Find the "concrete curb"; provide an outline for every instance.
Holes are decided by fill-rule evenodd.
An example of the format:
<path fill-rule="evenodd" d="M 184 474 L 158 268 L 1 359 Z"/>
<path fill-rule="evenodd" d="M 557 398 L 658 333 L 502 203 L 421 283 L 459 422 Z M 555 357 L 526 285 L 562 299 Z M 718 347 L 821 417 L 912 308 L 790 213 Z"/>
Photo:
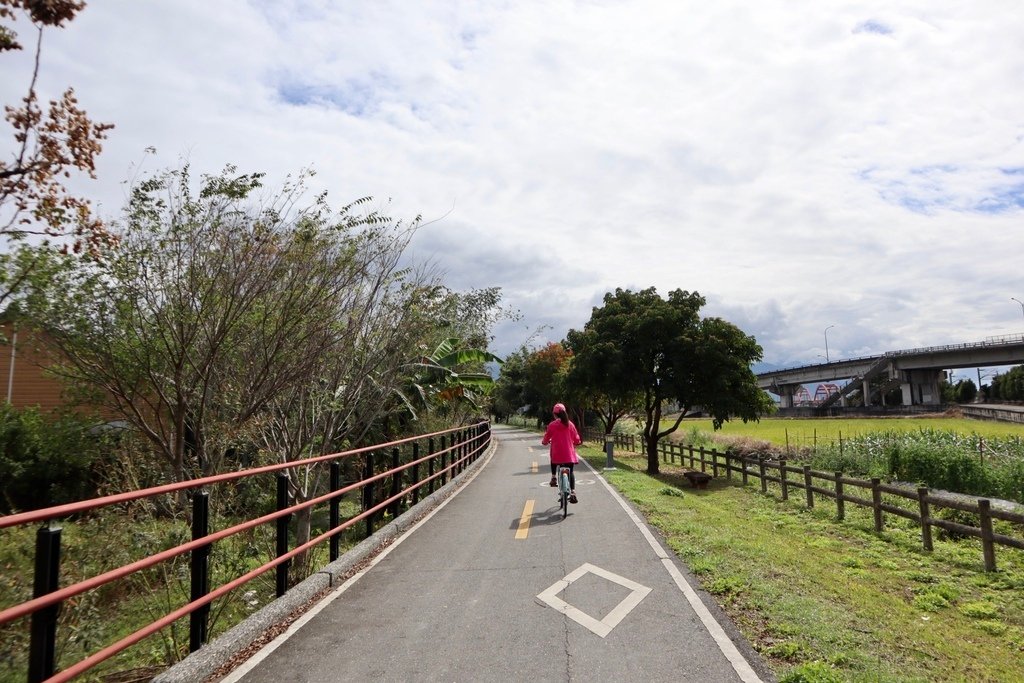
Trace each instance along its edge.
<path fill-rule="evenodd" d="M 497 446 L 496 440 L 492 437 L 489 448 L 473 463 L 446 485 L 431 494 L 340 557 L 292 588 L 282 597 L 273 601 L 200 649 L 152 679 L 156 683 L 190 683 L 206 680 L 270 629 L 287 620 L 311 603 L 318 594 L 340 584 L 359 566 L 389 545 L 447 498 L 457 492 L 472 474 L 484 464 Z"/>

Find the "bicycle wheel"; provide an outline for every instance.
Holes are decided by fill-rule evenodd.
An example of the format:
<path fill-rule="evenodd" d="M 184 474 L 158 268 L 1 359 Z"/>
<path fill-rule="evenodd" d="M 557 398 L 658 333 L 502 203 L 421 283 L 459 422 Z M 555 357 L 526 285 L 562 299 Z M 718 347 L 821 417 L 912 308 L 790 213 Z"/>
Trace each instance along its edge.
<path fill-rule="evenodd" d="M 569 503 L 569 497 L 570 493 L 569 480 L 568 475 L 564 469 L 560 474 L 559 486 L 560 490 L 560 504 L 561 506 L 563 519 L 567 516 L 567 512 Z"/>

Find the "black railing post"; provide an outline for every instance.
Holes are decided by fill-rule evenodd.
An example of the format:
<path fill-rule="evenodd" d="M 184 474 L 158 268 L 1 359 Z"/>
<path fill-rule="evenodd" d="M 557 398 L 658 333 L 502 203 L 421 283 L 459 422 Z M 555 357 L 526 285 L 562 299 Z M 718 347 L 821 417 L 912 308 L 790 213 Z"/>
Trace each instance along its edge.
<path fill-rule="evenodd" d="M 31 617 L 31 626 L 29 660 L 29 683 L 35 683 L 51 677 L 55 672 L 56 630 L 60 605 L 56 604 L 34 612 Z M 40 528 L 37 533 L 35 559 L 33 598 L 38 598 L 53 592 L 59 588 L 60 547 L 61 527 L 51 529 L 48 525 Z"/>
<path fill-rule="evenodd" d="M 372 508 L 374 499 L 373 490 L 373 482 L 368 482 L 363 487 L 363 511 L 366 512 Z M 374 465 L 373 452 L 367 452 L 365 459 L 364 482 L 374 475 Z M 373 514 L 368 514 L 365 519 L 366 525 L 366 538 L 369 538 L 373 533 Z"/>
<path fill-rule="evenodd" d="M 428 477 L 430 478 L 429 487 L 429 493 L 433 493 L 435 489 L 435 481 L 434 477 L 435 469 L 435 460 L 433 456 L 436 452 L 434 438 L 431 436 L 428 440 L 428 456 L 430 456 L 428 463 Z"/>
<path fill-rule="evenodd" d="M 401 490 L 401 484 L 402 472 L 395 472 L 391 478 L 391 493 L 389 497 L 394 498 L 398 495 Z M 391 469 L 394 470 L 398 468 L 400 464 L 400 451 L 398 447 L 392 448 L 391 461 Z M 396 499 L 390 506 L 390 510 L 392 518 L 397 517 L 400 513 L 401 501 Z"/>
<path fill-rule="evenodd" d="M 290 514 L 278 517 L 276 525 L 276 548 L 277 558 L 287 554 L 288 550 Z M 288 489 L 289 483 L 288 474 L 280 473 L 277 478 L 277 512 L 289 508 L 289 494 Z M 289 559 L 276 566 L 276 597 L 282 597 L 286 592 L 288 587 Z"/>
<path fill-rule="evenodd" d="M 331 530 L 336 529 L 340 524 L 340 496 L 336 496 L 330 500 L 329 507 L 329 525 Z M 330 492 L 337 492 L 341 487 L 341 464 L 334 460 L 330 465 Z M 330 545 L 329 556 L 331 562 L 336 561 L 340 554 L 340 539 L 339 534 L 333 534 L 330 539 Z"/>
<path fill-rule="evenodd" d="M 442 473 L 441 476 L 441 482 L 442 486 L 447 484 L 448 478 L 447 463 L 448 457 L 446 436 L 440 436 L 441 464 Z"/>
<path fill-rule="evenodd" d="M 191 589 L 190 600 L 194 602 L 207 595 L 209 591 L 209 568 L 210 544 L 191 551 Z M 206 537 L 209 533 L 209 493 L 205 491 L 198 491 L 193 494 L 192 505 L 192 541 Z M 208 603 L 190 613 L 190 652 L 198 651 L 207 640 L 210 605 Z"/>
<path fill-rule="evenodd" d="M 412 494 L 412 504 L 415 505 L 419 502 L 419 464 L 417 463 L 412 466 L 411 483 L 414 488 Z M 412 460 L 415 462 L 419 460 L 419 442 L 413 442 L 412 447 Z"/>

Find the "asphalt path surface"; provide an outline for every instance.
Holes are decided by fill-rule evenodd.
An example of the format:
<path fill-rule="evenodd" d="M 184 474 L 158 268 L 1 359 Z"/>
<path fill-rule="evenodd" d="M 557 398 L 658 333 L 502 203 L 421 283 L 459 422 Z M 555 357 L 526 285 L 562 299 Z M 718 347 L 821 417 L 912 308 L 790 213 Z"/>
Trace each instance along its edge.
<path fill-rule="evenodd" d="M 772 680 L 766 668 L 708 597 L 694 589 L 696 581 L 602 477 L 582 463 L 577 468 L 578 503 L 563 520 L 554 488 L 549 488 L 549 460 L 538 433 L 496 426 L 497 449 L 462 490 L 400 539 L 366 571 L 342 585 L 293 628 L 225 680 L 249 683 L 289 681 L 682 681 L 723 682 Z"/>

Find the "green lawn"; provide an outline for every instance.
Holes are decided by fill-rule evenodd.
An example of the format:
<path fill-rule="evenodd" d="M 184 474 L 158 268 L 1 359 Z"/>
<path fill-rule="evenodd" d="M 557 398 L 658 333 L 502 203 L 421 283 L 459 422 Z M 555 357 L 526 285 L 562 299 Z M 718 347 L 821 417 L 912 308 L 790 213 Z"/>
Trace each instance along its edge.
<path fill-rule="evenodd" d="M 757 422 L 729 421 L 716 433 L 710 419 L 684 419 L 678 431 L 681 435 L 696 429 L 706 434 L 724 437 L 745 437 L 767 441 L 779 446 L 791 445 L 797 447 L 810 447 L 871 433 L 892 431 L 899 432 L 909 432 L 927 430 L 951 431 L 963 434 L 975 434 L 986 438 L 1015 437 L 1024 440 L 1024 426 L 1010 423 L 941 417 L 929 418 L 914 417 L 910 418 L 803 418 L 765 418 Z"/>
<path fill-rule="evenodd" d="M 874 533 L 870 511 L 847 505 L 847 519 L 839 523 L 825 505 L 808 512 L 797 499 L 782 503 L 770 486 L 767 496 L 757 486 L 717 479 L 704 491 L 694 491 L 682 480 L 677 467 L 665 465 L 659 477 L 645 475 L 646 459 L 620 452 L 616 470 L 604 475 L 663 533 L 670 547 L 682 558 L 783 681 L 1024 681 L 1024 550 L 998 549 L 998 573 L 984 573 L 980 544 L 972 539 L 957 542 L 937 539 L 932 553 L 921 550 L 920 529 L 895 518 L 882 533 Z M 605 455 L 596 447 L 580 449 L 594 467 L 604 466 Z"/>

